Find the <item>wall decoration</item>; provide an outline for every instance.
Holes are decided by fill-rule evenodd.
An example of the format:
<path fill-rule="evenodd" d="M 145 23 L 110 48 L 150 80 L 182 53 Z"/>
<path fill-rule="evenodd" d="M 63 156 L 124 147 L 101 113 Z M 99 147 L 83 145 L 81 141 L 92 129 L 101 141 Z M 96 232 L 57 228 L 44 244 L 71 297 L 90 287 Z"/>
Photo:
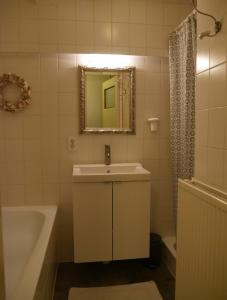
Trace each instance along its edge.
<path fill-rule="evenodd" d="M 8 73 L 9 74 L 4 74 L 0 76 L 0 109 L 5 111 L 12 112 L 16 112 L 24 110 L 31 102 L 31 89 L 27 82 L 22 78 L 14 74 Z M 19 97 L 14 97 L 13 101 L 10 101 L 7 97 L 5 92 L 6 88 L 10 87 L 12 85 L 13 87 L 13 85 L 17 87 L 20 93 Z"/>

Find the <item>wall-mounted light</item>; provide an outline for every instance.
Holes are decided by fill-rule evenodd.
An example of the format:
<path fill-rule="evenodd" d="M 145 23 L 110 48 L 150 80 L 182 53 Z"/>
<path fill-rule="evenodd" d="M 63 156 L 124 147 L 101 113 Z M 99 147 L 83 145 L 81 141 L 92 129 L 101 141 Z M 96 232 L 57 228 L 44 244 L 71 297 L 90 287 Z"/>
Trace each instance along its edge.
<path fill-rule="evenodd" d="M 134 65 L 134 57 L 129 55 L 122 55 L 102 54 L 79 54 L 78 57 L 78 64 L 88 66 L 86 67 L 106 68 L 116 68 L 129 67 Z"/>

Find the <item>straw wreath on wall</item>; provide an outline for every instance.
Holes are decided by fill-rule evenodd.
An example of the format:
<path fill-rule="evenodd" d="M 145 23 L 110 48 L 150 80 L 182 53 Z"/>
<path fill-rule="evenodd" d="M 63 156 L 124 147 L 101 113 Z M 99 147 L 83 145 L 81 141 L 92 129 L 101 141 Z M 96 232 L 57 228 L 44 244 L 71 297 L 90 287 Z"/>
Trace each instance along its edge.
<path fill-rule="evenodd" d="M 27 82 L 22 78 L 14 74 L 8 73 L 9 74 L 4 74 L 0 76 L 0 109 L 5 111 L 12 112 L 17 112 L 22 110 L 28 106 L 31 102 L 31 89 Z M 20 94 L 19 97 L 17 96 L 14 97 L 13 101 L 9 100 L 7 96 L 6 95 L 6 88 L 8 88 L 12 85 L 16 86 Z"/>

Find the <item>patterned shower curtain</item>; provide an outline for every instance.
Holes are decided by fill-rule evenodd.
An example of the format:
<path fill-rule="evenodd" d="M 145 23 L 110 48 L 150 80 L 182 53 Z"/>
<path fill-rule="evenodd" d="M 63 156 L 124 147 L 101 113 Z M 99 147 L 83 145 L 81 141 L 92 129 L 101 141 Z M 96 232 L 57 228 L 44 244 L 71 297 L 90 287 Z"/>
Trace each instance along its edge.
<path fill-rule="evenodd" d="M 180 26 L 177 30 L 170 34 L 169 39 L 170 90 L 170 143 L 172 160 L 173 176 L 174 217 L 176 226 L 177 208 L 177 182 L 178 178 L 189 179 L 193 176 L 194 166 L 194 146 L 195 124 L 195 71 L 196 49 L 196 18 L 194 14 L 188 17 Z"/>

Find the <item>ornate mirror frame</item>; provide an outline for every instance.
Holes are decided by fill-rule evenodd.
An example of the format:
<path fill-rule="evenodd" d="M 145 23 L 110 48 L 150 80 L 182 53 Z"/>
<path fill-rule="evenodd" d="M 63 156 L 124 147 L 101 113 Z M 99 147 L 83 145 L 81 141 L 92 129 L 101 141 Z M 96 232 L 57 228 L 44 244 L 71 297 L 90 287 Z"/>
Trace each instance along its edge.
<path fill-rule="evenodd" d="M 78 66 L 80 77 L 79 75 L 80 81 L 80 89 L 79 112 L 79 133 L 82 134 L 128 134 L 135 135 L 135 71 L 135 67 L 123 68 L 114 68 L 116 69 L 108 68 L 97 68 L 82 66 Z M 131 96 L 130 105 L 130 118 L 129 122 L 130 126 L 126 129 L 122 128 L 86 128 L 86 117 L 85 112 L 86 114 L 85 93 L 85 71 L 98 72 L 107 72 L 105 71 L 114 72 L 118 71 L 123 72 L 128 72 L 130 75 L 130 92 Z"/>

